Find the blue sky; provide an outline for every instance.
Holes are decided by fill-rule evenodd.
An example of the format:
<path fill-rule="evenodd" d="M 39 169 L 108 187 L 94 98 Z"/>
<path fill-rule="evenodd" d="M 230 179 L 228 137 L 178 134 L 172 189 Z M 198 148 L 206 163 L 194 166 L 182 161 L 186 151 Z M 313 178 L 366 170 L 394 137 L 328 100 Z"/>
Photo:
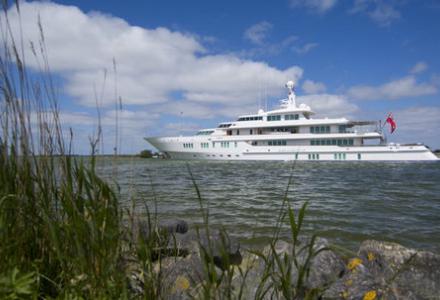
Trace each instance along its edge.
<path fill-rule="evenodd" d="M 24 39 L 36 42 L 38 38 L 37 15 L 41 16 L 51 67 L 60 85 L 60 105 L 65 126 L 75 130 L 75 152 L 88 153 L 88 138 L 94 131 L 97 123 L 96 102 L 100 106 L 104 136 L 102 152 L 111 153 L 115 143 L 115 118 L 117 113 L 120 127 L 118 145 L 120 153 L 134 153 L 149 147 L 141 138 L 153 135 L 179 135 L 193 132 L 200 128 L 215 127 L 218 122 L 233 119 L 240 113 L 254 113 L 263 102 L 273 107 L 285 92 L 283 87 L 286 80 L 295 79 L 299 101 L 311 105 L 320 117 L 347 117 L 355 119 L 383 120 L 388 112 L 393 112 L 399 129 L 388 140 L 398 142 L 422 142 L 435 149 L 440 148 L 440 25 L 440 2 L 432 0 L 287 0 L 279 1 L 143 1 L 91 1 L 25 2 L 21 8 Z M 122 109 L 114 103 L 119 96 L 122 101 Z M 28 59 L 28 65 L 37 70 L 37 64 Z M 116 74 L 113 65 L 113 58 L 116 62 Z M 15 13 L 11 11 L 12 24 Z"/>

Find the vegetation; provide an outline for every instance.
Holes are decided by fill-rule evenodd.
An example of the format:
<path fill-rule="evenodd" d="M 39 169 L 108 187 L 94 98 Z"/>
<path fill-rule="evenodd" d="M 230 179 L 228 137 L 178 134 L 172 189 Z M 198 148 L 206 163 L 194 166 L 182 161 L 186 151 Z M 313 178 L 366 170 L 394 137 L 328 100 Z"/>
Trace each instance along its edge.
<path fill-rule="evenodd" d="M 164 255 L 160 250 L 169 243 L 170 237 L 156 229 L 156 214 L 150 214 L 149 206 L 145 204 L 148 234 L 129 239 L 122 220 L 128 219 L 128 232 L 135 232 L 136 219 L 133 210 L 123 211 L 119 204 L 118 186 L 112 186 L 97 175 L 95 165 L 96 148 L 100 140 L 100 128 L 96 137 L 90 139 L 91 159 L 85 160 L 71 155 L 72 131 L 67 140 L 61 126 L 55 88 L 50 76 L 50 70 L 45 48 L 43 27 L 39 24 L 41 39 L 38 47 L 32 46 L 34 56 L 40 63 L 39 76 L 31 76 L 27 70 L 22 48 L 17 46 L 22 37 L 14 37 L 8 23 L 8 3 L 4 2 L 2 20 L 7 27 L 3 36 L 0 60 L 0 127 L 0 299 L 32 298 L 107 299 L 126 299 L 135 297 L 154 299 L 166 297 L 161 269 Z M 265 262 L 256 298 L 275 296 L 291 299 L 301 297 L 315 297 L 318 291 L 307 289 L 305 285 L 312 258 L 318 254 L 314 249 L 315 235 L 306 243 L 300 243 L 299 238 L 305 214 L 307 203 L 295 214 L 287 198 L 288 190 L 293 183 L 291 176 L 283 201 L 283 207 L 277 220 L 277 227 L 268 253 L 253 252 Z M 222 253 L 226 262 L 220 270 L 214 264 L 212 244 L 199 245 L 203 261 L 204 279 L 197 293 L 189 295 L 198 298 L 243 298 L 242 292 L 249 270 L 245 267 L 234 267 Z M 290 226 L 293 248 L 290 255 L 279 256 L 275 250 L 281 226 L 287 218 Z M 198 232 L 207 236 L 209 242 L 210 230 L 207 209 L 196 182 L 189 169 L 205 224 Z M 128 257 L 141 269 L 142 290 L 136 292 L 130 283 L 132 273 L 127 266 Z M 241 277 L 238 293 L 233 283 L 233 278 L 238 271 Z M 222 242 L 229 239 L 227 233 L 222 232 Z M 19 1 L 14 7 L 19 13 Z M 299 260 L 298 255 L 304 255 L 305 259 Z M 294 281 L 294 271 L 299 275 Z"/>
<path fill-rule="evenodd" d="M 152 158 L 153 154 L 151 150 L 143 150 L 139 153 L 139 157 L 144 158 Z"/>

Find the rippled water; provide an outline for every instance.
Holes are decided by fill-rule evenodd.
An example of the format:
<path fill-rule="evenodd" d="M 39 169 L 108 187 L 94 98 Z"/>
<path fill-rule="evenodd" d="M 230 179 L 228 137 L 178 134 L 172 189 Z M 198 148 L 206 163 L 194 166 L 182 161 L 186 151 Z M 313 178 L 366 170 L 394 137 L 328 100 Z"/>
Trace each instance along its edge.
<path fill-rule="evenodd" d="M 337 244 L 353 249 L 357 247 L 360 241 L 370 238 L 395 241 L 407 246 L 440 251 L 440 163 L 307 162 L 298 162 L 292 171 L 292 163 L 280 162 L 218 162 L 192 161 L 188 163 L 200 189 L 203 198 L 209 206 L 210 222 L 214 227 L 223 226 L 233 235 L 238 236 L 245 244 L 262 244 L 271 236 L 287 185 L 290 173 L 293 172 L 293 184 L 290 189 L 288 195 L 296 209 L 305 201 L 309 202 L 305 227 L 307 233 L 315 232 Z M 128 158 L 116 159 L 117 181 L 120 186 L 124 205 L 130 206 L 133 198 L 137 209 L 142 209 L 144 200 L 148 201 L 150 209 L 154 210 L 153 198 L 156 197 L 158 215 L 164 218 L 182 218 L 192 224 L 201 222 L 200 206 L 187 167 L 187 163 L 183 161 Z M 100 163 L 100 171 L 109 176 L 112 172 L 111 160 L 103 159 Z M 282 234 L 289 234 L 286 229 Z"/>

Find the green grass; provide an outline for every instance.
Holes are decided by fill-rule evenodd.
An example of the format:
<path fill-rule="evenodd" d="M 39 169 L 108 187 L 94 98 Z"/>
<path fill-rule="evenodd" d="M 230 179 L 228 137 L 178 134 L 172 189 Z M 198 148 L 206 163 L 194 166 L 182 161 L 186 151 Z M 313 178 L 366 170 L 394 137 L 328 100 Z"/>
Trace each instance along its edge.
<path fill-rule="evenodd" d="M 32 44 L 33 58 L 40 62 L 39 76 L 30 76 L 26 66 L 21 43 L 22 37 L 14 37 L 8 23 L 8 8 L 19 10 L 19 2 L 11 5 L 5 0 L 1 17 L 6 26 L 2 40 L 0 60 L 0 222 L 0 299 L 41 298 L 96 299 L 130 299 L 134 298 L 155 299 L 167 298 L 170 288 L 164 285 L 162 261 L 167 254 L 160 251 L 174 237 L 157 230 L 156 208 L 151 214 L 149 206 L 145 202 L 145 211 L 149 230 L 148 237 L 141 237 L 135 234 L 133 239 L 127 239 L 127 231 L 131 237 L 136 217 L 134 209 L 123 211 L 119 204 L 119 188 L 101 179 L 96 172 L 96 147 L 100 142 L 100 127 L 96 137 L 91 139 L 90 146 L 91 159 L 82 159 L 71 154 L 72 131 L 66 136 L 59 117 L 56 89 L 52 80 L 44 42 L 44 32 L 41 24 L 36 24 L 40 30 L 40 41 L 38 46 Z M 319 253 L 314 250 L 315 235 L 306 243 L 300 243 L 299 239 L 304 221 L 307 203 L 295 214 L 287 197 L 289 189 L 293 186 L 292 175 L 289 180 L 277 221 L 277 227 L 267 253 L 255 251 L 251 254 L 263 260 L 264 264 L 255 298 L 261 299 L 270 295 L 286 299 L 303 298 L 315 298 L 319 291 L 306 289 L 305 284 L 313 257 Z M 213 257 L 213 245 L 208 241 L 208 245 L 199 245 L 204 274 L 201 284 L 188 292 L 188 297 L 208 299 L 243 299 L 250 269 L 245 266 L 234 266 L 228 259 L 227 253 L 222 253 L 223 268 L 216 267 Z M 204 225 L 197 229 L 199 235 L 211 236 L 208 207 L 188 166 Z M 289 223 L 293 248 L 290 254 L 278 255 L 275 250 L 281 228 L 285 222 Z M 133 274 L 131 266 L 135 266 L 142 285 L 141 291 L 135 291 L 130 284 Z M 226 245 L 229 238 L 227 232 L 221 231 L 222 240 Z M 305 254 L 305 261 L 298 261 L 297 256 Z M 129 229 L 122 225 L 124 219 L 128 219 Z M 293 273 L 299 274 L 294 281 Z"/>

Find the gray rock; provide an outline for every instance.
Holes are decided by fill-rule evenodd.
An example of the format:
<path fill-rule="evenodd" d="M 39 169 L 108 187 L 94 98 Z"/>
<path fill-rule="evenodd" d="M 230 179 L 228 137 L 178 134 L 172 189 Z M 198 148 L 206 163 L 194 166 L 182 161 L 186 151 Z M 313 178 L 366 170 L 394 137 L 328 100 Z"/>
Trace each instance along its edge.
<path fill-rule="evenodd" d="M 178 249 L 182 249 L 190 253 L 195 253 L 199 255 L 205 254 L 212 258 L 216 266 L 224 270 L 230 265 L 238 265 L 242 262 L 242 257 L 238 240 L 225 234 L 224 232 L 215 230 L 210 230 L 208 238 L 205 231 L 201 230 L 198 235 L 196 231 L 191 231 L 184 235 L 174 235 L 169 241 L 169 247 L 177 247 Z"/>
<path fill-rule="evenodd" d="M 181 258 L 171 258 L 173 257 L 166 258 L 161 261 L 162 290 L 162 294 L 166 295 L 166 299 L 187 299 L 192 298 L 190 294 L 196 294 L 201 282 L 205 279 L 205 274 L 203 268 L 203 263 L 198 255 L 188 255 L 187 257 Z"/>
<path fill-rule="evenodd" d="M 345 265 L 342 259 L 336 254 L 332 250 L 328 249 L 329 244 L 327 240 L 323 238 L 317 238 L 313 246 L 313 252 L 317 254 L 310 260 L 309 267 L 309 272 L 303 282 L 306 289 L 322 288 L 328 286 L 337 280 L 342 276 L 345 269 Z M 295 286 L 298 278 L 297 271 L 298 271 L 292 260 L 293 245 L 282 240 L 278 240 L 274 246 L 275 253 L 282 259 L 287 254 L 291 259 L 293 273 L 292 276 L 292 285 Z M 295 248 L 296 257 L 299 268 L 305 266 L 308 255 L 308 246 L 311 240 L 303 238 L 305 239 L 300 239 L 298 244 Z M 266 247 L 263 252 L 267 257 L 271 252 L 270 247 Z"/>
<path fill-rule="evenodd" d="M 367 258 L 370 264 L 370 269 L 374 276 L 383 277 L 384 289 L 388 295 L 393 296 L 397 299 L 440 299 L 440 255 L 425 251 L 419 251 L 414 249 L 406 248 L 396 243 L 367 240 L 361 244 L 358 254 L 361 257 Z"/>
<path fill-rule="evenodd" d="M 341 257 L 334 252 L 332 250 L 328 249 L 329 245 L 327 240 L 322 238 L 318 238 L 315 244 L 314 251 L 322 250 L 313 259 L 311 263 L 309 275 L 307 279 L 306 286 L 309 288 L 321 288 L 326 287 L 338 280 L 341 276 L 342 277 L 345 270 L 345 266 L 344 262 Z"/>
<path fill-rule="evenodd" d="M 367 292 L 375 292 L 377 299 L 440 299 L 439 295 L 440 287 L 440 256 L 429 252 L 406 248 L 396 243 L 374 241 L 369 240 L 362 243 L 358 252 L 358 257 L 352 259 L 347 265 L 345 275 L 331 286 L 323 295 L 323 299 L 333 299 L 339 297 L 343 297 L 347 299 L 360 299 L 364 297 Z"/>

